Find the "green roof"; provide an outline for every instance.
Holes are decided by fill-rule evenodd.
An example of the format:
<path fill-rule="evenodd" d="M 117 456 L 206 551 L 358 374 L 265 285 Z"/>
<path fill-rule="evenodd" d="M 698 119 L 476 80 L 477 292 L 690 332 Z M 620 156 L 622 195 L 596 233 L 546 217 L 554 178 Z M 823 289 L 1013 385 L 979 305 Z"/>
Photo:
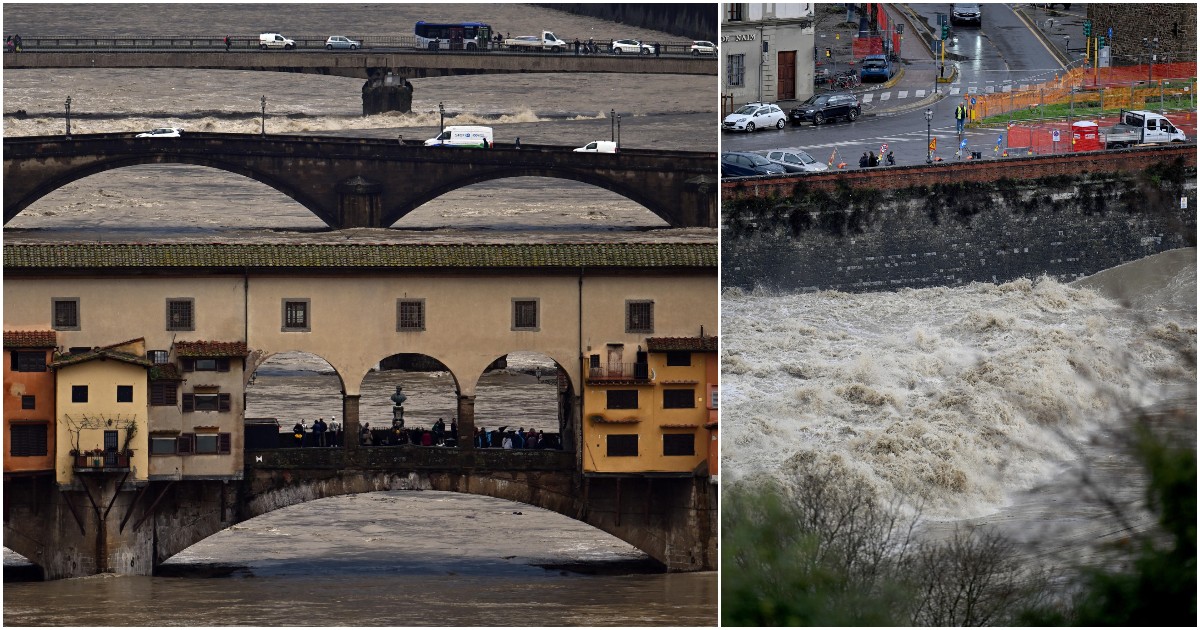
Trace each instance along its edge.
<path fill-rule="evenodd" d="M 716 243 L 586 243 L 578 244 L 274 244 L 4 244 L 4 270 L 191 268 L 310 268 L 314 269 L 383 268 L 408 269 L 485 268 L 678 268 L 683 267 L 716 269 L 718 251 Z"/>

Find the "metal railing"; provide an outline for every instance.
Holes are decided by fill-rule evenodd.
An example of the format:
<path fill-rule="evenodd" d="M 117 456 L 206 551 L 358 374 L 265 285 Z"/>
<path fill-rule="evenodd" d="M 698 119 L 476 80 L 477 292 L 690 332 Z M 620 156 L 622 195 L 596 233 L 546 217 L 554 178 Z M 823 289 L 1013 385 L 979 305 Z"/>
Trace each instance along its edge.
<path fill-rule="evenodd" d="M 589 367 L 588 372 L 588 380 L 592 381 L 603 380 L 650 380 L 648 363 L 609 363 L 601 366 Z"/>

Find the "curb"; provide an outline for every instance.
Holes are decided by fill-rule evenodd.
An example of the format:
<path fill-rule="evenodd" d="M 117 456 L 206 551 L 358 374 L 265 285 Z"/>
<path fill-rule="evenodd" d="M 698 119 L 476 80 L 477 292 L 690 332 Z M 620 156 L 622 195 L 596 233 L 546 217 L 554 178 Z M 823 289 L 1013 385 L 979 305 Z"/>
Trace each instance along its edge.
<path fill-rule="evenodd" d="M 1048 40 L 1032 19 L 1025 13 L 1025 8 L 1021 6 L 1013 7 L 1013 12 L 1020 18 L 1025 25 L 1039 40 L 1055 58 L 1064 69 L 1070 67 L 1071 61 L 1068 57 L 1053 44 L 1053 41 Z"/>
<path fill-rule="evenodd" d="M 875 113 L 864 113 L 861 117 L 889 117 L 904 114 L 927 107 L 947 97 L 939 91 L 937 94 L 932 94 L 903 108 Z"/>

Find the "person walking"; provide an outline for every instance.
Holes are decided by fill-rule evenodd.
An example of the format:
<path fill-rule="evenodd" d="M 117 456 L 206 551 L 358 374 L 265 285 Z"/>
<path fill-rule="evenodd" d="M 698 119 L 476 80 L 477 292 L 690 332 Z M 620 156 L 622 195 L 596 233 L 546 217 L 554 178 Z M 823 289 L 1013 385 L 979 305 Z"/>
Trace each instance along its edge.
<path fill-rule="evenodd" d="M 955 110 L 955 115 L 957 131 L 959 135 L 963 134 L 965 122 L 967 114 L 967 108 L 965 103 L 959 103 Z"/>
<path fill-rule="evenodd" d="M 581 45 L 580 41 L 577 37 L 574 43 L 574 48 L 575 56 L 579 56 L 580 49 L 580 45 Z"/>
<path fill-rule="evenodd" d="M 224 39 L 224 44 L 226 52 L 229 52 L 231 47 L 231 40 L 230 36 L 225 36 Z"/>

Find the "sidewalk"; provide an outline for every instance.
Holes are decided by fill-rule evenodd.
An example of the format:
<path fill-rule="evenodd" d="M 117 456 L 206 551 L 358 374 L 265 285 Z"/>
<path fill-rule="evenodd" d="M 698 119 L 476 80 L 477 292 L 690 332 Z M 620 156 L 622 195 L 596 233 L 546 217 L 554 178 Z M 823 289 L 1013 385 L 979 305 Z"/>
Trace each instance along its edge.
<path fill-rule="evenodd" d="M 900 70 L 889 82 L 863 84 L 851 90 L 861 98 L 863 116 L 888 116 L 925 108 L 946 95 L 946 85 L 942 83 L 940 93 L 935 93 L 936 68 L 931 53 L 914 30 L 914 26 L 896 5 L 886 4 L 885 8 L 892 22 L 904 24 L 905 31 L 900 47 Z M 846 10 L 830 4 L 817 4 L 815 11 L 815 45 L 819 54 L 816 70 L 828 69 L 832 75 L 850 69 L 858 70 L 858 60 L 853 57 L 852 44 L 858 29 L 857 24 L 846 23 Z M 797 105 L 800 101 L 792 100 L 777 103 L 786 111 Z M 823 56 L 827 47 L 832 54 L 830 58 Z M 828 91 L 821 87 L 817 93 Z"/>

